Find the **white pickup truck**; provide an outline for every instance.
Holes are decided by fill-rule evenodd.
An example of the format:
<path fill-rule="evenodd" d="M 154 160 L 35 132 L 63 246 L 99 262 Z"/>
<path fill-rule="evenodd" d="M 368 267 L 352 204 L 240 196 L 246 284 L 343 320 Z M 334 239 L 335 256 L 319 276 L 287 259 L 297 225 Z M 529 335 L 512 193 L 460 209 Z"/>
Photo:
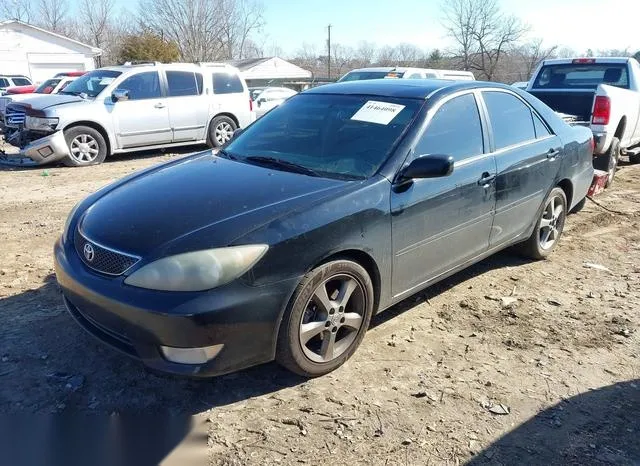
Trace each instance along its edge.
<path fill-rule="evenodd" d="M 526 90 L 541 100 L 571 123 L 590 127 L 594 135 L 595 148 L 594 153 L 594 168 L 608 172 L 607 187 L 613 182 L 620 156 L 628 156 L 632 163 L 640 163 L 640 64 L 634 58 L 606 58 L 549 59 L 542 62 L 530 80 Z"/>

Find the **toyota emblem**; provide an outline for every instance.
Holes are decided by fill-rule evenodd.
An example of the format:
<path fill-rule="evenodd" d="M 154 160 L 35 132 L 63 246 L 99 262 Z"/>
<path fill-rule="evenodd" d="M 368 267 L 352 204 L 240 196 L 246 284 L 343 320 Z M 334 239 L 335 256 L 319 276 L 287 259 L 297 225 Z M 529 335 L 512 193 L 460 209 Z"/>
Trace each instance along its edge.
<path fill-rule="evenodd" d="M 95 256 L 95 251 L 92 245 L 88 243 L 86 243 L 83 248 L 83 252 L 85 257 L 88 262 L 92 262 Z"/>

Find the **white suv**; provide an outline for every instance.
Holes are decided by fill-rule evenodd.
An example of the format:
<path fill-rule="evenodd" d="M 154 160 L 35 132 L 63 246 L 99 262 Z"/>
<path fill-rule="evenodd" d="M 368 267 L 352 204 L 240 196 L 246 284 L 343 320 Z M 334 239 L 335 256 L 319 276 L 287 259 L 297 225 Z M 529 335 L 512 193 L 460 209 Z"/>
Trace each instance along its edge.
<path fill-rule="evenodd" d="M 403 67 L 373 67 L 371 68 L 364 68 L 352 70 L 340 78 L 338 82 L 363 80 L 392 78 L 403 79 L 434 79 L 457 80 L 475 80 L 473 73 L 468 71 L 447 70 Z"/>
<path fill-rule="evenodd" d="M 58 94 L 30 98 L 27 105 L 12 103 L 6 107 L 5 126 L 18 126 L 19 130 L 10 142 L 20 146 L 22 154 L 41 164 L 59 160 L 70 166 L 82 166 L 101 163 L 107 155 L 138 150 L 206 143 L 213 147 L 219 147 L 228 141 L 236 129 L 249 125 L 255 118 L 248 89 L 237 69 L 225 64 L 204 63 L 200 64 L 159 64 L 155 63 L 106 67 L 88 73 L 73 82 Z"/>

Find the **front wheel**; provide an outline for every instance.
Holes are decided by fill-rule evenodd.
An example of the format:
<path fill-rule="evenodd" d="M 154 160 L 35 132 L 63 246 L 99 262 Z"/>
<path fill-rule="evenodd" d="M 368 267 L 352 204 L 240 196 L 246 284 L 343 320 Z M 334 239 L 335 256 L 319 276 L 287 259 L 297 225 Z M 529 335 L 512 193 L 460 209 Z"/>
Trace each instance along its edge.
<path fill-rule="evenodd" d="M 533 232 L 529 239 L 520 245 L 520 251 L 527 257 L 538 260 L 546 258 L 553 250 L 556 246 L 561 236 L 565 223 L 567 212 L 567 200 L 564 191 L 560 188 L 556 186 L 549 194 L 545 200 L 544 207 L 540 215 Z"/>
<path fill-rule="evenodd" d="M 237 125 L 232 118 L 225 116 L 217 116 L 210 122 L 208 133 L 208 144 L 214 148 L 219 148 L 231 139 L 235 130 L 237 129 Z"/>
<path fill-rule="evenodd" d="M 374 306 L 374 292 L 371 280 L 365 269 L 357 263 L 347 260 L 337 260 L 322 265 L 308 273 L 302 280 L 292 298 L 284 317 L 279 330 L 276 360 L 291 371 L 306 377 L 317 377 L 333 371 L 344 363 L 356 350 L 363 339 L 370 322 Z"/>
<path fill-rule="evenodd" d="M 69 151 L 69 155 L 62 161 L 65 165 L 73 167 L 86 166 L 103 163 L 107 155 L 107 145 L 105 140 L 101 133 L 94 128 L 83 126 L 75 126 L 64 131 L 64 135 Z"/>

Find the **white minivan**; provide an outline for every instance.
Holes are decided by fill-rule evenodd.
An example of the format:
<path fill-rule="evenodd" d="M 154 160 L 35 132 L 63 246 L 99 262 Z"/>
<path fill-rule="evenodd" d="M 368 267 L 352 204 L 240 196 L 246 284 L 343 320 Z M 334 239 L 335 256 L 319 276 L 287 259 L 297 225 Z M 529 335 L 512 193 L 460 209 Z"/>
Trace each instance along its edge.
<path fill-rule="evenodd" d="M 473 73 L 468 71 L 447 70 L 404 67 L 373 67 L 369 68 L 362 68 L 353 70 L 347 73 L 338 80 L 338 82 L 379 79 L 435 79 L 458 80 L 475 80 Z"/>

